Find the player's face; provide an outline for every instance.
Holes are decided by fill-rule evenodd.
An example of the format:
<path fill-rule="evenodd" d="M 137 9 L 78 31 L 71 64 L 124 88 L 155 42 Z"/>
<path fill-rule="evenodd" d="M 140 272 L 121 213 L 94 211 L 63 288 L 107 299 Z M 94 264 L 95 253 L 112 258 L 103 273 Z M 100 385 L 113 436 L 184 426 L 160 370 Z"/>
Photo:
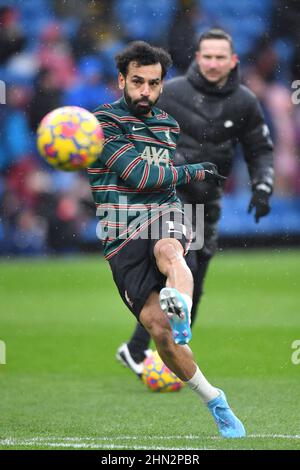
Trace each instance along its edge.
<path fill-rule="evenodd" d="M 126 101 L 133 114 L 138 115 L 151 116 L 151 110 L 155 103 L 157 102 L 162 89 L 162 69 L 160 63 L 144 66 L 140 66 L 135 62 L 130 62 L 126 78 L 119 72 L 119 87 L 123 90 Z"/>
<path fill-rule="evenodd" d="M 236 66 L 238 59 L 236 54 L 232 53 L 230 43 L 224 39 L 205 39 L 200 43 L 199 49 L 196 53 L 196 59 L 201 73 L 208 81 L 221 87 L 226 83 L 228 76 L 233 68 Z"/>

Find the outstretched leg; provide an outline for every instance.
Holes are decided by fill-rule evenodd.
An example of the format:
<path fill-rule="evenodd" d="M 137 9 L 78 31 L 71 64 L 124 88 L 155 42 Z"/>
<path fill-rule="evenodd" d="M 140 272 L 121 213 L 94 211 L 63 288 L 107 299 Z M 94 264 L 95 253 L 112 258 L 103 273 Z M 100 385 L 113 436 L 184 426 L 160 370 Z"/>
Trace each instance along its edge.
<path fill-rule="evenodd" d="M 245 436 L 245 431 L 243 426 L 239 419 L 234 415 L 228 404 L 224 393 L 210 384 L 200 370 L 194 360 L 192 350 L 186 345 L 179 345 L 174 342 L 172 331 L 168 319 L 161 310 L 159 302 L 159 296 L 157 292 L 152 292 L 149 297 L 142 310 L 140 316 L 140 320 L 151 336 L 155 343 L 160 356 L 165 364 L 182 380 L 193 390 L 197 393 L 206 405 L 213 416 L 220 432 L 223 437 L 234 438 Z"/>

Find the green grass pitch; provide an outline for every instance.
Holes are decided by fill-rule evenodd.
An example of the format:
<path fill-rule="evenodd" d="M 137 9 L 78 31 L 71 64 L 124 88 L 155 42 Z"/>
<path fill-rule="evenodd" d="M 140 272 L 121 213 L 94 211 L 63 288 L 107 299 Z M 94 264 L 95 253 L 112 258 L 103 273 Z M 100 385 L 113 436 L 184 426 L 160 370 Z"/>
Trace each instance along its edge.
<path fill-rule="evenodd" d="M 200 313 L 193 335 L 191 345 L 200 366 L 211 382 L 226 391 L 229 401 L 239 417 L 243 420 L 249 437 L 239 440 L 225 440 L 219 437 L 213 419 L 197 397 L 186 388 L 179 393 L 157 394 L 149 392 L 133 374 L 116 362 L 115 352 L 120 343 L 128 338 L 135 321 L 122 303 L 112 280 L 109 267 L 99 255 L 75 258 L 0 262 L 0 339 L 6 343 L 6 364 L 0 366 L 0 449 L 254 449 L 300 449 L 300 443 L 300 365 L 292 364 L 292 343 L 300 337 L 299 286 L 300 271 L 299 252 L 245 252 L 219 254 L 211 264 Z"/>

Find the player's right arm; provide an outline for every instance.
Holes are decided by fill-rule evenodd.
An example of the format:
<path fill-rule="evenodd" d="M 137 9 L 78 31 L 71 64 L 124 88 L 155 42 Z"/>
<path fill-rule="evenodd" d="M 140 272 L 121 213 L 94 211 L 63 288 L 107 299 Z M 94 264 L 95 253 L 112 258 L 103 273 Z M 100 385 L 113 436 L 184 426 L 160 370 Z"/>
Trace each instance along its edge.
<path fill-rule="evenodd" d="M 202 181 L 212 176 L 211 169 L 205 168 L 204 164 L 193 164 L 178 166 L 165 167 L 161 165 L 149 165 L 145 160 L 141 158 L 132 142 L 127 138 L 119 124 L 115 120 L 105 118 L 105 122 L 101 121 L 105 137 L 105 141 L 103 151 L 100 157 L 101 162 L 112 171 L 114 172 L 130 186 L 139 190 L 155 188 L 160 188 L 164 189 L 183 184 L 187 184 L 191 181 Z"/>

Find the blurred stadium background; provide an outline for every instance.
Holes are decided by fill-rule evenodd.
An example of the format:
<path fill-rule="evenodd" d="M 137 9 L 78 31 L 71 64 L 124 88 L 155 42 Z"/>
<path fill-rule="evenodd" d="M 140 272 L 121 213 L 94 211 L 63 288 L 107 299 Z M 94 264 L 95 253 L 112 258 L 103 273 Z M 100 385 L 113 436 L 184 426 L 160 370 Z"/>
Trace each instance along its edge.
<path fill-rule="evenodd" d="M 195 448 L 300 449 L 299 411 L 296 405 L 300 392 L 298 352 L 292 362 L 292 346 L 299 337 L 299 326 L 300 166 L 300 106 L 292 102 L 292 82 L 300 79 L 300 3 L 295 0 L 109 0 L 86 1 L 78 0 L 0 0 L 0 80 L 6 84 L 6 104 L 0 104 L 0 337 L 7 347 L 7 365 L 0 364 L 0 401 L 1 417 L 0 448 L 57 448 L 132 449 Z M 120 97 L 115 80 L 114 56 L 129 40 L 144 39 L 169 49 L 175 62 L 170 77 L 185 72 L 193 55 L 195 42 L 202 30 L 218 25 L 232 34 L 241 63 L 244 81 L 260 98 L 275 144 L 276 181 L 271 214 L 257 225 L 247 211 L 250 195 L 246 165 L 237 151 L 232 175 L 227 185 L 220 228 L 220 247 L 264 247 L 263 251 L 221 251 L 213 262 L 192 343 L 193 350 L 211 381 L 225 389 L 246 426 L 249 438 L 236 443 L 220 440 L 206 410 L 185 390 L 177 394 L 158 396 L 147 391 L 128 370 L 121 368 L 114 358 L 116 348 L 130 335 L 134 321 L 117 295 L 97 238 L 95 211 L 85 173 L 69 174 L 53 170 L 38 157 L 35 146 L 35 132 L 40 119 L 49 111 L 61 105 L 79 105 L 91 110 L 99 104 Z M 96 251 L 94 256 L 73 256 L 90 251 Z"/>
<path fill-rule="evenodd" d="M 220 26 L 232 34 L 241 63 L 244 81 L 260 98 L 275 144 L 276 182 L 271 214 L 256 225 L 251 216 L 246 213 L 250 195 L 246 167 L 238 151 L 223 204 L 223 216 L 220 224 L 221 246 L 300 245 L 300 106 L 292 103 L 292 82 L 300 78 L 300 3 L 292 0 L 213 0 L 149 0 L 137 1 L 129 0 L 69 1 L 49 0 L 0 0 L 0 78 L 6 85 L 6 105 L 0 104 L 0 255 L 4 257 L 29 255 L 34 256 L 62 253 L 74 253 L 101 249 L 96 236 L 95 212 L 85 174 L 68 174 L 52 170 L 38 158 L 35 146 L 35 132 L 40 119 L 49 111 L 61 105 L 79 105 L 91 110 L 99 104 L 119 97 L 115 79 L 114 55 L 130 40 L 143 39 L 167 48 L 175 61 L 170 76 L 185 72 L 192 57 L 196 40 L 201 32 L 211 26 Z"/>

